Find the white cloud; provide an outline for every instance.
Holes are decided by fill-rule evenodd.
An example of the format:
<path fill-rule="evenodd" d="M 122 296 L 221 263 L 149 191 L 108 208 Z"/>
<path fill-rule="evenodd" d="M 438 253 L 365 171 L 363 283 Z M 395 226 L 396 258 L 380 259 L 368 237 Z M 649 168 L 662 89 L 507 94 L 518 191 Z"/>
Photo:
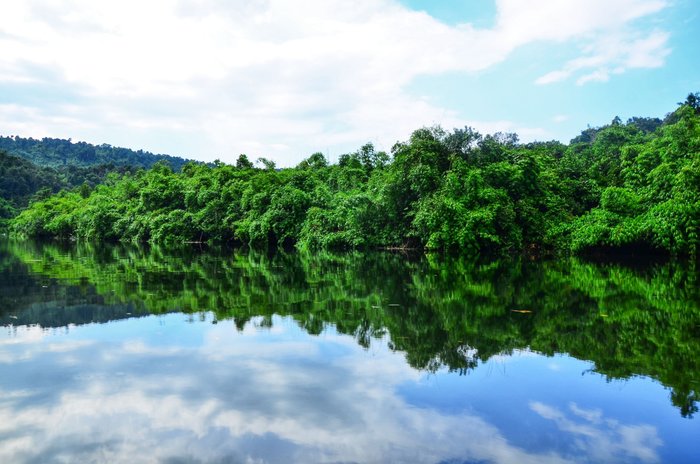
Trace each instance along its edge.
<path fill-rule="evenodd" d="M 539 40 L 563 41 L 579 37 L 589 37 L 594 33 L 614 31 L 624 26 L 631 21 L 659 11 L 666 7 L 669 2 L 662 0 L 533 0 L 525 2 L 518 0 L 497 0 L 498 15 L 497 32 L 511 38 L 513 44 L 524 44 Z"/>
<path fill-rule="evenodd" d="M 582 85 L 588 82 L 607 82 L 609 79 L 609 72 L 605 69 L 599 69 L 592 72 L 581 77 L 576 81 L 577 85 Z"/>
<path fill-rule="evenodd" d="M 604 82 L 609 80 L 611 74 L 620 74 L 625 72 L 629 69 L 650 68 L 662 67 L 670 51 L 667 45 L 670 34 L 656 30 L 646 36 L 642 36 L 638 33 L 611 33 L 604 35 L 592 44 L 588 44 L 583 50 L 584 56 L 568 61 L 561 70 L 552 71 L 536 79 L 536 84 L 548 84 L 568 79 L 579 71 L 588 72 L 577 79 L 576 84 L 582 85 L 588 82 Z"/>
<path fill-rule="evenodd" d="M 575 61 L 539 79 L 540 84 L 565 79 L 580 70 L 591 70 L 580 82 L 603 76 L 603 67 L 637 68 L 658 66 L 664 61 L 667 36 L 662 32 L 624 42 L 614 53 L 600 55 L 611 34 L 630 27 L 630 21 L 660 11 L 667 3 L 659 0 L 576 0 L 498 1 L 496 24 L 492 29 L 476 29 L 467 24 L 451 27 L 423 13 L 411 11 L 392 0 L 362 0 L 350 3 L 339 0 L 266 0 L 225 2 L 221 0 L 131 0 L 94 2 L 89 0 L 30 0 L 3 5 L 3 32 L 0 36 L 0 89 L 18 95 L 0 109 L 0 125 L 4 132 L 35 136 L 61 136 L 131 146 L 134 140 L 145 140 L 147 149 L 232 161 L 240 152 L 272 158 L 281 165 L 290 165 L 318 149 L 336 155 L 371 140 L 386 150 L 419 126 L 439 123 L 451 128 L 469 123 L 462 115 L 410 94 L 406 88 L 417 76 L 484 70 L 506 59 L 516 48 L 533 42 L 577 40 L 586 46 L 584 62 Z M 72 91 L 49 105 L 25 99 L 28 92 L 53 92 L 56 87 Z M 537 135 L 544 131 L 536 128 L 528 133 Z M 477 129 L 490 126 L 476 121 Z M 520 126 L 507 120 L 504 126 Z"/>

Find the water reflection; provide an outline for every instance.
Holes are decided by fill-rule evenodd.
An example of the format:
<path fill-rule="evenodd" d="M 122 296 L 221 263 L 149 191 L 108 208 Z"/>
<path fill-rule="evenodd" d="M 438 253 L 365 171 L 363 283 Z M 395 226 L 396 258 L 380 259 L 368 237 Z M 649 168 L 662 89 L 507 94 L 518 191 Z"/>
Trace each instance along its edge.
<path fill-rule="evenodd" d="M 385 253 L 332 255 L 168 252 L 120 247 L 63 247 L 47 244 L 0 242 L 0 351 L 0 462 L 92 461 L 235 462 L 685 462 L 700 458 L 692 444 L 700 429 L 695 420 L 700 382 L 700 302 L 695 269 L 665 264 L 642 268 L 568 260 L 537 263 L 522 261 L 480 263 L 436 257 L 414 259 Z"/>
<path fill-rule="evenodd" d="M 411 405 L 411 398 L 400 394 L 402 384 L 415 384 L 438 392 L 443 388 L 407 365 L 400 356 L 378 342 L 370 353 L 360 348 L 351 337 L 328 331 L 321 337 L 308 337 L 289 319 L 273 318 L 275 331 L 259 330 L 251 322 L 236 336 L 225 325 L 188 324 L 190 340 L 180 343 L 173 339 L 171 331 L 184 323 L 180 314 L 111 324 L 110 328 L 78 327 L 69 334 L 51 335 L 37 328 L 25 328 L 3 342 L 2 350 L 10 359 L 2 359 L 2 398 L 0 405 L 1 462 L 96 462 L 465 462 L 544 463 L 583 462 L 600 459 L 610 462 L 657 462 L 660 442 L 655 426 L 612 422 L 600 414 L 570 409 L 587 423 L 581 426 L 552 406 L 538 402 L 509 405 L 515 409 L 530 410 L 555 423 L 560 432 L 551 449 L 541 451 L 514 445 L 497 427 L 469 409 L 448 411 Z M 105 332 L 131 332 L 125 339 Z M 107 340 L 92 338 L 100 332 Z"/>
<path fill-rule="evenodd" d="M 621 423 L 614 419 L 606 418 L 600 409 L 594 410 L 583 409 L 574 403 L 569 403 L 568 408 L 564 410 L 539 402 L 531 402 L 530 406 L 533 411 L 542 417 L 555 422 L 560 431 L 570 434 L 576 437 L 577 444 L 590 460 L 596 462 L 614 462 L 621 456 L 632 458 L 641 462 L 658 462 L 658 457 L 656 449 L 663 444 L 658 435 L 657 428 L 648 424 L 632 425 Z"/>
<path fill-rule="evenodd" d="M 260 325 L 270 326 L 272 314 L 291 315 L 309 334 L 317 334 L 329 326 L 354 337 L 361 346 L 368 347 L 373 339 L 390 333 L 390 347 L 404 352 L 411 367 L 433 371 L 443 367 L 464 373 L 493 356 L 528 347 L 543 354 L 565 353 L 594 362 L 594 370 L 612 378 L 629 378 L 636 375 L 648 375 L 672 388 L 671 400 L 685 417 L 696 413 L 700 380 L 700 296 L 696 269 L 674 265 L 660 265 L 638 269 L 614 265 L 596 265 L 572 259 L 542 263 L 504 261 L 480 264 L 464 260 L 425 259 L 411 260 L 392 254 L 303 255 L 278 253 L 272 257 L 254 253 L 195 253 L 167 254 L 158 249 L 86 246 L 61 248 L 56 245 L 0 242 L 0 291 L 0 325 L 40 324 L 43 328 L 104 321 L 152 313 L 213 311 L 217 319 L 233 319 L 240 329 L 253 317 L 263 316 Z"/>

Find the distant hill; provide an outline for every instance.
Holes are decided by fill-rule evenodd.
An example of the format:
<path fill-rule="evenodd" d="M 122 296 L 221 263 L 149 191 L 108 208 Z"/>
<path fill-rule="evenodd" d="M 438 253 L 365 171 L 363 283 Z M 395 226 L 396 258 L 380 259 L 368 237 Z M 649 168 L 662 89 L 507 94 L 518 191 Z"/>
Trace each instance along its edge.
<path fill-rule="evenodd" d="M 63 189 L 72 189 L 78 187 L 82 187 L 85 193 L 104 181 L 108 174 L 113 173 L 120 175 L 130 172 L 134 172 L 140 168 L 122 165 L 106 164 L 87 166 L 66 165 L 57 167 L 41 166 L 21 157 L 11 155 L 0 149 L 0 231 L 5 227 L 7 219 L 13 217 L 33 200 L 44 198 Z"/>
<path fill-rule="evenodd" d="M 26 207 L 31 197 L 38 191 L 43 189 L 48 193 L 55 193 L 66 184 L 55 169 L 47 167 L 40 167 L 29 161 L 21 158 L 9 155 L 0 150 L 0 229 L 4 224 L 5 220 L 15 215 L 20 208 Z"/>
<path fill-rule="evenodd" d="M 136 151 L 127 148 L 115 147 L 108 144 L 94 145 L 84 142 L 73 142 L 69 139 L 44 138 L 40 139 L 24 138 L 17 136 L 0 136 L 0 149 L 12 155 L 18 156 L 31 161 L 37 165 L 54 167 L 69 166 L 87 167 L 110 164 L 116 166 L 124 166 L 149 168 L 159 161 L 166 161 L 174 171 L 179 171 L 189 160 L 183 158 L 160 154 L 155 154 L 141 150 Z"/>

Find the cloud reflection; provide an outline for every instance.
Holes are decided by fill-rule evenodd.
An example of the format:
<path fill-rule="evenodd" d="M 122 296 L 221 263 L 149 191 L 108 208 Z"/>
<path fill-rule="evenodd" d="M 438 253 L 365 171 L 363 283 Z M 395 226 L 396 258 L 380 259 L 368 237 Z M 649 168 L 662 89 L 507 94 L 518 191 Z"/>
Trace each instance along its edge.
<path fill-rule="evenodd" d="M 80 339 L 81 328 L 76 328 L 70 336 L 42 337 L 31 331 L 0 344 L 0 462 L 267 462 L 426 462 L 564 463 L 578 460 L 549 452 L 532 452 L 512 445 L 495 426 L 468 412 L 453 414 L 412 406 L 396 392 L 401 384 L 420 381 L 422 375 L 407 365 L 401 354 L 374 345 L 371 351 L 362 350 L 351 337 L 327 332 L 316 338 L 305 334 L 289 319 L 274 318 L 275 332 L 251 331 L 252 321 L 242 337 L 226 325 L 193 324 L 191 330 L 204 330 L 200 345 L 182 346 L 170 342 L 163 346 L 161 333 L 138 333 L 128 339 L 109 342 Z M 543 403 L 532 403 L 530 408 L 579 440 L 586 453 L 607 447 L 611 451 L 598 457 L 627 456 L 650 462 L 657 458 L 653 448 L 660 445 L 654 429 L 648 426 L 628 426 L 604 419 L 601 414 L 571 406 L 573 418 Z"/>
<path fill-rule="evenodd" d="M 634 425 L 626 425 L 614 420 L 604 418 L 602 411 L 598 410 L 588 410 L 580 407 L 574 403 L 569 404 L 570 417 L 567 412 L 540 402 L 532 402 L 529 407 L 543 418 L 554 421 L 560 430 L 572 434 L 577 438 L 576 442 L 579 448 L 586 452 L 596 462 L 625 462 L 632 459 L 639 462 L 652 463 L 660 461 L 656 450 L 661 446 L 662 442 L 655 427 L 646 424 Z"/>

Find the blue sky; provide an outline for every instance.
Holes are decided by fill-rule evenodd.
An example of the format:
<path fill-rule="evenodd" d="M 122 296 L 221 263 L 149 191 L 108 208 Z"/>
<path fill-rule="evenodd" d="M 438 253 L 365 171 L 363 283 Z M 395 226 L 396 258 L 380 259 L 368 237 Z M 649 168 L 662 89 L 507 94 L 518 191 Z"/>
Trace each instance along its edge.
<path fill-rule="evenodd" d="M 535 82 L 544 70 L 557 68 L 563 61 L 577 58 L 582 44 L 575 41 L 556 44 L 545 42 L 532 44 L 515 51 L 509 58 L 485 71 L 471 74 L 459 73 L 420 77 L 410 87 L 414 93 L 428 93 L 441 105 L 457 109 L 467 118 L 479 118 L 491 120 L 512 120 L 546 130 L 543 137 L 568 141 L 588 125 L 595 126 L 606 124 L 618 115 L 624 119 L 635 116 L 649 116 L 662 117 L 689 93 L 700 90 L 700 51 L 696 44 L 700 44 L 700 4 L 691 0 L 680 0 L 666 3 L 661 11 L 632 23 L 633 28 L 642 35 L 660 31 L 669 33 L 665 44 L 668 54 L 661 65 L 648 68 L 636 69 L 611 77 L 606 82 L 592 82 L 581 85 L 567 81 L 538 86 Z M 465 21 L 490 27 L 495 16 L 495 1 L 475 2 L 451 0 L 436 2 L 417 0 L 404 0 L 403 3 L 412 8 L 424 11 L 447 23 L 456 24 Z"/>
<path fill-rule="evenodd" d="M 605 124 L 615 116 L 663 116 L 690 92 L 700 91 L 700 5 L 694 0 L 487 0 L 470 1 L 372 0 L 156 0 L 150 1 L 28 0 L 4 5 L 0 41 L 0 135 L 49 136 L 131 147 L 199 159 L 232 162 L 240 153 L 273 159 L 281 166 L 293 165 L 317 150 L 333 160 L 369 141 L 385 151 L 421 126 L 438 124 L 448 129 L 470 125 L 485 133 L 497 131 L 517 132 L 523 141 L 557 139 L 566 142 L 587 126 Z"/>

